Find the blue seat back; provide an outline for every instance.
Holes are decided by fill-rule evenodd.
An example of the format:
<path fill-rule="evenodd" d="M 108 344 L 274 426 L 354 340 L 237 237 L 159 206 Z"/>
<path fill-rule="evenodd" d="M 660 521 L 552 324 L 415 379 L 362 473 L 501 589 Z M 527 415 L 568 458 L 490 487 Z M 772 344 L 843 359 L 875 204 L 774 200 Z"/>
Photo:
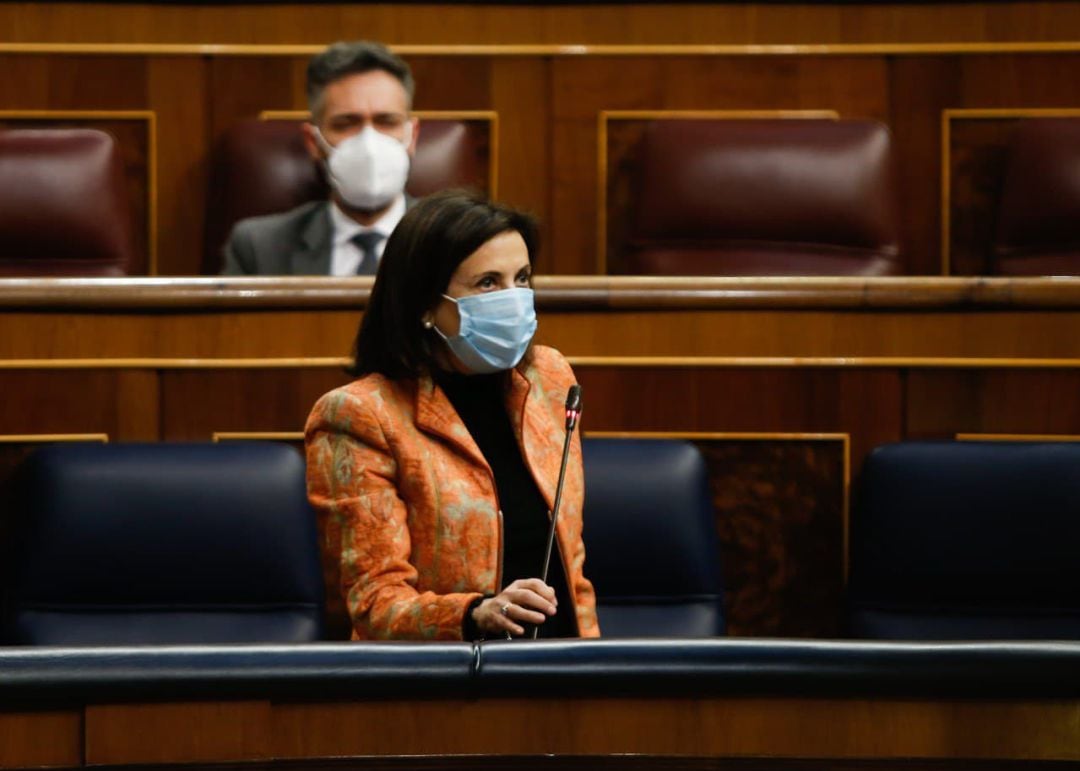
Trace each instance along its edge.
<path fill-rule="evenodd" d="M 39 450 L 22 464 L 12 479 L 13 532 L 9 541 L 3 635 L 8 644 L 78 645 L 164 643 L 296 642 L 320 639 L 322 588 L 313 515 L 306 499 L 303 459 L 286 445 L 254 443 L 204 444 L 59 444 Z"/>
<path fill-rule="evenodd" d="M 681 441 L 644 439 L 603 439 L 583 440 L 585 480 L 584 539 L 587 551 L 585 570 L 596 588 L 601 632 L 606 637 L 703 637 L 723 634 L 722 588 L 718 543 L 704 459 L 693 444 Z"/>
<path fill-rule="evenodd" d="M 849 626 L 854 636 L 889 639 L 989 639 L 1080 638 L 1080 443 L 912 442 L 881 446 L 869 455 L 857 486 L 852 513 L 849 595 Z"/>

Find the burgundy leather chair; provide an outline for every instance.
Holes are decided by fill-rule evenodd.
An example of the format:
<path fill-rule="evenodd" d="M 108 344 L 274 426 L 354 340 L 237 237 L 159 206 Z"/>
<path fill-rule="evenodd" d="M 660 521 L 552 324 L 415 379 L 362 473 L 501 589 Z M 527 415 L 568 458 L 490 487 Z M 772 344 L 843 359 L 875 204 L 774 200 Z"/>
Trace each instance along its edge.
<path fill-rule="evenodd" d="M 123 276 L 134 255 L 134 226 L 124 186 L 119 149 L 113 137 L 99 130 L 66 128 L 0 130 L 0 276 Z"/>
<path fill-rule="evenodd" d="M 286 211 L 308 201 L 327 197 L 328 187 L 321 170 L 308 155 L 301 133 L 301 121 L 281 120 L 246 120 L 231 126 L 218 148 L 209 200 L 204 272 L 215 273 L 220 269 L 221 249 L 233 224 L 242 218 Z M 416 152 L 406 189 L 410 195 L 417 197 L 451 187 L 467 187 L 488 192 L 489 148 L 490 137 L 473 122 L 456 119 L 422 119 Z"/>
<path fill-rule="evenodd" d="M 1021 120 L 1012 139 L 1000 204 L 993 255 L 993 272 L 1006 275 L 1080 275 L 1080 119 L 1054 118 Z"/>
<path fill-rule="evenodd" d="M 625 252 L 614 259 L 624 273 L 662 275 L 888 275 L 902 272 L 889 131 L 880 123 L 862 120 L 660 120 L 649 126 L 638 149 L 632 213 Z"/>

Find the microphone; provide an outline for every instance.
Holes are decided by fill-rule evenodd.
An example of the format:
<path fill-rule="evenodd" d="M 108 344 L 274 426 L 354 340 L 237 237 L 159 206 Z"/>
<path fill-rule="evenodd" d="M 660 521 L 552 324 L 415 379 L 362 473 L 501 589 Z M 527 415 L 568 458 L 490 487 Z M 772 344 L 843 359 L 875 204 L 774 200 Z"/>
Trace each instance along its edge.
<path fill-rule="evenodd" d="M 541 580 L 546 584 L 548 575 L 556 530 L 556 523 L 560 508 L 573 431 L 577 424 L 582 411 L 581 385 L 575 384 L 569 387 L 565 405 L 565 438 L 553 509 L 551 513 L 544 561 L 540 576 Z M 539 625 L 533 627 L 532 639 L 538 639 Z"/>

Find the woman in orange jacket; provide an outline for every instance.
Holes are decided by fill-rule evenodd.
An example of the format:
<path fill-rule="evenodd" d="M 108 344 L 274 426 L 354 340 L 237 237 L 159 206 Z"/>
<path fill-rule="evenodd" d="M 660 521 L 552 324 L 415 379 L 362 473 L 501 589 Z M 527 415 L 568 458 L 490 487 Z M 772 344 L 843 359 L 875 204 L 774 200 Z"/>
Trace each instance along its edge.
<path fill-rule="evenodd" d="M 539 625 L 540 637 L 598 636 L 594 591 L 583 573 L 582 519 L 583 479 L 579 439 L 573 438 L 547 584 L 539 579 L 565 436 L 564 403 L 575 377 L 564 358 L 553 349 L 531 344 L 536 325 L 531 284 L 537 232 L 531 217 L 464 193 L 443 193 L 419 201 L 402 219 L 387 243 L 356 342 L 355 381 L 323 396 L 314 407 L 306 427 L 309 497 L 317 512 L 330 602 L 340 593 L 351 618 L 353 639 L 467 639 L 524 635 L 527 625 Z"/>

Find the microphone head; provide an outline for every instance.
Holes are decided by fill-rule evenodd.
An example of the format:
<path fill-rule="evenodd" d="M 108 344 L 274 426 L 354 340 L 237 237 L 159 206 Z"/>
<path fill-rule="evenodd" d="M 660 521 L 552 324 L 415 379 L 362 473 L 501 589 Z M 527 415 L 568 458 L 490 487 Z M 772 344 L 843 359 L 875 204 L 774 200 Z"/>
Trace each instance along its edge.
<path fill-rule="evenodd" d="M 569 388 L 567 396 L 565 408 L 566 426 L 567 432 L 571 432 L 575 427 L 578 419 L 581 413 L 581 388 L 579 384 L 574 384 Z"/>
<path fill-rule="evenodd" d="M 582 390 L 580 385 L 576 384 L 569 387 L 565 407 L 568 412 L 581 412 L 581 396 Z"/>

